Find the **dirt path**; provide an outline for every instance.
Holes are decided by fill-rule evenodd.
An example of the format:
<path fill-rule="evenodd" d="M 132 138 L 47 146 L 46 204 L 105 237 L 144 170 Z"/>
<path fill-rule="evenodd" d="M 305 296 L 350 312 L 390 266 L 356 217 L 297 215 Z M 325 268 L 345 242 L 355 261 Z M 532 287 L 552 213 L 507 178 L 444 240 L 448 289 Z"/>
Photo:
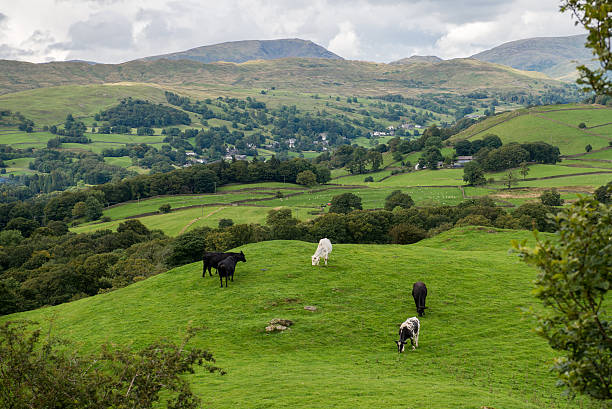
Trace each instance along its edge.
<path fill-rule="evenodd" d="M 226 208 L 227 207 L 221 207 L 211 212 L 205 216 L 196 218 L 192 220 L 186 225 L 184 226 L 178 234 L 179 235 L 183 234 L 190 226 L 199 220 L 204 219 L 205 219 L 222 210 Z"/>

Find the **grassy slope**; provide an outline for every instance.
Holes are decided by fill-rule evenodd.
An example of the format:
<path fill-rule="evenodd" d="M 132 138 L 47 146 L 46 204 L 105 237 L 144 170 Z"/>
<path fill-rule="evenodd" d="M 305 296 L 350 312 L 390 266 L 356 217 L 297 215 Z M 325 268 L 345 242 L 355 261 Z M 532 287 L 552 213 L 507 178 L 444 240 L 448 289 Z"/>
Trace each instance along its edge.
<path fill-rule="evenodd" d="M 584 122 L 589 126 L 600 125 L 612 121 L 612 109 L 607 109 L 596 106 L 581 106 L 571 105 L 566 107 L 562 106 L 552 106 L 545 110 L 540 107 L 528 110 L 521 110 L 487 119 L 452 137 L 450 141 L 457 141 L 463 139 L 480 139 L 488 133 L 496 134 L 502 139 L 503 143 L 516 142 L 522 143 L 539 140 L 558 146 L 564 155 L 582 153 L 587 144 L 591 144 L 594 150 L 605 147 L 611 139 L 606 127 L 580 130 L 577 124 Z"/>
<path fill-rule="evenodd" d="M 238 265 L 236 280 L 226 289 L 220 289 L 217 277 L 201 279 L 201 262 L 187 265 L 111 293 L 8 317 L 34 319 L 44 323 L 52 317 L 54 332 L 75 340 L 78 349 L 90 351 L 105 341 L 140 346 L 160 337 L 173 338 L 190 323 L 207 327 L 192 345 L 213 350 L 218 365 L 229 371 L 224 377 L 198 371 L 189 378 L 206 407 L 267 407 L 358 407 L 479 408 L 483 406 L 508 409 L 598 407 L 587 400 L 569 401 L 561 396 L 548 369 L 553 355 L 547 345 L 529 330 L 533 323 L 522 315 L 520 309 L 537 304 L 529 292 L 535 272 L 507 251 L 510 239 L 529 238 L 531 233 L 474 228 L 454 230 L 412 246 L 335 245 L 329 267 L 311 267 L 309 260 L 315 244 L 292 241 L 263 242 L 242 247 L 249 262 Z M 423 318 L 418 350 L 398 356 L 394 342 L 399 323 L 415 313 L 410 294 L 411 282 L 423 279 L 429 287 L 428 314 Z M 263 327 L 273 317 L 292 319 L 296 324 L 283 334 L 266 334 Z M 317 312 L 304 311 L 303 305 L 317 305 Z"/>
<path fill-rule="evenodd" d="M 57 124 L 65 119 L 67 114 L 72 113 L 74 117 L 89 116 L 113 105 L 122 99 L 129 96 L 136 98 L 145 99 L 156 103 L 165 101 L 164 90 L 153 84 L 126 84 L 117 85 L 109 84 L 59 86 L 41 89 L 37 89 L 0 96 L 0 107 L 9 107 L 14 111 L 19 111 L 34 121 L 37 126 Z"/>
<path fill-rule="evenodd" d="M 192 61 L 177 61 L 161 60 L 152 62 L 134 61 L 118 65 L 55 62 L 47 64 L 33 64 L 14 61 L 0 61 L 0 93 L 9 93 L 34 88 L 73 84 L 132 82 L 181 85 L 195 88 L 242 89 L 289 89 L 307 92 L 317 92 L 347 95 L 377 95 L 393 92 L 417 94 L 432 88 L 463 92 L 479 89 L 540 91 L 547 85 L 558 86 L 562 84 L 538 73 L 516 70 L 511 68 L 470 59 L 457 59 L 445 61 L 434 65 L 391 65 L 357 61 L 288 58 L 279 60 L 253 61 L 240 64 L 228 63 L 204 64 Z M 421 83 L 417 88 L 412 80 Z"/>

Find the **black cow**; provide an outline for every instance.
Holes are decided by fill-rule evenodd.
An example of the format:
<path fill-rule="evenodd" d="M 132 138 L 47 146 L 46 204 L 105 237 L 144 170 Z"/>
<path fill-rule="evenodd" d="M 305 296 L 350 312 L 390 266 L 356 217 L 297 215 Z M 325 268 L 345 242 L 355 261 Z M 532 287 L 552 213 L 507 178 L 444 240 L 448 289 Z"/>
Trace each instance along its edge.
<path fill-rule="evenodd" d="M 225 258 L 218 263 L 217 270 L 219 274 L 221 284 L 221 288 L 223 288 L 223 277 L 225 277 L 225 287 L 229 286 L 228 285 L 227 280 L 228 276 L 231 277 L 231 281 L 233 282 L 233 276 L 235 271 L 235 267 L 238 261 L 247 262 L 242 252 L 237 255 L 231 255 Z"/>
<path fill-rule="evenodd" d="M 415 302 L 417 312 L 421 318 L 424 314 L 426 308 L 425 304 L 427 295 L 427 289 L 426 284 L 420 281 L 415 283 L 414 282 L 412 293 L 413 298 Z"/>
<path fill-rule="evenodd" d="M 240 253 L 230 252 L 225 253 L 221 252 L 205 252 L 203 256 L 203 273 L 202 277 L 205 277 L 206 270 L 208 270 L 210 276 L 212 276 L 211 269 L 214 268 L 218 271 L 218 263 L 224 259 L 230 256 L 241 256 L 243 259 L 244 257 L 242 250 Z M 240 261 L 245 261 L 244 259 Z"/>
<path fill-rule="evenodd" d="M 408 340 L 410 340 L 413 351 L 418 345 L 418 339 L 420 331 L 420 323 L 417 317 L 411 317 L 401 324 L 399 331 L 399 340 L 395 341 L 397 345 L 398 349 L 398 353 L 402 353 L 404 351 L 404 347 Z"/>

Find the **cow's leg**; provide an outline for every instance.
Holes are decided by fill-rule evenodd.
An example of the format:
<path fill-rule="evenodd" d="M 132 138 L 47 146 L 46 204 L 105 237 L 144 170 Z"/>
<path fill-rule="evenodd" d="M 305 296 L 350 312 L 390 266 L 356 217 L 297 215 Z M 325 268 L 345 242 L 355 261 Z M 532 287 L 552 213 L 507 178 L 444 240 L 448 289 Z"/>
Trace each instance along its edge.
<path fill-rule="evenodd" d="M 418 346 L 418 340 L 419 332 L 416 332 L 415 337 L 415 342 L 417 348 Z"/>
<path fill-rule="evenodd" d="M 221 274 L 219 274 L 220 280 L 221 288 L 223 288 L 223 278 Z"/>
<path fill-rule="evenodd" d="M 415 338 L 410 338 L 412 349 L 413 350 L 415 350 L 414 339 Z"/>
<path fill-rule="evenodd" d="M 233 271 L 231 274 L 231 280 L 233 283 L 234 279 L 233 281 L 234 273 Z"/>

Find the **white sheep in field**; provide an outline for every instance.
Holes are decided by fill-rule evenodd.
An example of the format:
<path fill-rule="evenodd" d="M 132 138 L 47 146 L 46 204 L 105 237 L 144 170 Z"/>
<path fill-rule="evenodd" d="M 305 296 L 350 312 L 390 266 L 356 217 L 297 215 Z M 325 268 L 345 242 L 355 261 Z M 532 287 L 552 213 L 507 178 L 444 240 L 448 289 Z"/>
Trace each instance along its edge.
<path fill-rule="evenodd" d="M 312 266 L 319 265 L 320 260 L 321 256 L 325 261 L 325 265 L 327 265 L 328 258 L 332 251 L 332 245 L 329 239 L 324 238 L 319 241 L 318 246 L 315 253 L 312 257 Z"/>

